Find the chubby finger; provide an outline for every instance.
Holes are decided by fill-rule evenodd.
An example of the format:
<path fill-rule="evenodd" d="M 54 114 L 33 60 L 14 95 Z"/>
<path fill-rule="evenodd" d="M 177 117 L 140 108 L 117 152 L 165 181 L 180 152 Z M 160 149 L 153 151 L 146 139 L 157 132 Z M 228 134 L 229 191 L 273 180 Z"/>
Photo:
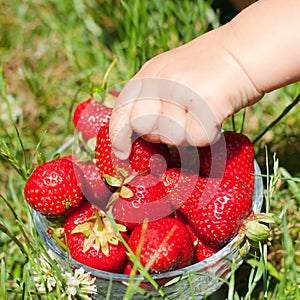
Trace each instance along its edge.
<path fill-rule="evenodd" d="M 126 159 L 129 157 L 131 150 L 131 141 L 132 131 L 129 120 L 129 116 L 131 111 L 132 103 L 126 105 L 114 108 L 111 118 L 109 131 L 110 139 L 112 145 L 112 149 L 115 155 L 120 159 Z"/>
<path fill-rule="evenodd" d="M 218 126 L 216 123 L 212 122 L 203 122 L 203 118 L 201 123 L 200 121 L 199 123 L 199 119 L 194 116 L 193 114 L 189 113 L 187 113 L 186 118 L 186 140 L 188 144 L 197 147 L 202 147 L 207 146 L 211 144 L 213 144 L 218 141 L 221 135 L 221 126 Z"/>
<path fill-rule="evenodd" d="M 139 81 L 129 81 L 122 90 L 115 104 L 114 108 L 112 112 L 110 123 L 109 133 L 113 151 L 116 156 L 121 159 L 126 159 L 130 156 L 132 140 L 131 142 L 132 130 L 130 122 L 130 118 L 133 105 L 134 105 L 134 101 L 139 93 L 141 88 Z"/>
<path fill-rule="evenodd" d="M 161 102 L 159 99 L 155 99 L 145 98 L 139 97 L 135 102 L 132 108 L 130 118 L 130 123 L 132 128 L 138 135 L 143 136 L 148 135 L 148 137 L 150 133 L 156 133 L 159 116 L 161 112 Z"/>
<path fill-rule="evenodd" d="M 187 144 L 185 137 L 185 133 L 186 129 L 185 125 L 186 121 L 186 114 L 185 107 L 174 101 L 164 100 L 162 103 L 162 112 L 159 118 L 157 132 L 159 136 L 161 142 L 167 144 L 171 145 L 182 146 Z"/>
<path fill-rule="evenodd" d="M 139 93 L 134 101 L 130 117 L 130 123 L 133 131 L 140 136 L 141 136 L 148 141 L 154 143 L 160 143 L 160 138 L 157 132 L 158 122 L 162 109 L 160 97 L 160 86 L 155 79 L 151 78 L 135 78 L 134 80 L 138 82 L 140 89 Z"/>
<path fill-rule="evenodd" d="M 213 112 L 210 106 L 206 102 L 206 101 L 199 96 L 191 98 L 191 101 L 189 101 L 187 106 L 186 123 L 186 140 L 188 144 L 198 147 L 202 147 L 211 144 L 215 143 L 220 137 L 221 131 L 221 126 L 217 125 L 221 123 Z"/>
<path fill-rule="evenodd" d="M 135 132 L 142 136 L 150 142 L 160 142 L 173 145 L 181 145 L 186 144 L 185 137 L 185 107 L 177 100 L 182 96 L 178 87 L 178 83 L 172 81 L 159 78 L 141 78 L 139 79 L 135 79 L 140 81 L 141 90 L 135 102 L 131 112 L 130 120 L 132 128 Z"/>

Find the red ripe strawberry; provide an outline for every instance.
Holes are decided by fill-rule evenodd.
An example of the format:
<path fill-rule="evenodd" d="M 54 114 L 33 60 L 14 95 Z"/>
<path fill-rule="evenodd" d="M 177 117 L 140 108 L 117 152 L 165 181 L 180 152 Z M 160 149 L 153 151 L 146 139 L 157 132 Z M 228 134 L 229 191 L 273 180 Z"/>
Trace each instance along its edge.
<path fill-rule="evenodd" d="M 178 190 L 179 195 L 183 184 L 183 188 L 184 190 L 188 183 L 190 190 L 191 191 L 185 191 L 184 198 L 183 195 L 182 195 L 175 200 L 177 201 L 174 201 L 174 197 L 172 197 L 172 206 L 175 213 L 175 215 L 179 212 L 175 211 L 184 203 L 185 199 L 189 196 L 193 189 L 196 185 L 199 179 L 199 175 L 192 172 L 191 171 L 183 170 L 176 168 L 172 168 L 167 170 L 166 170 L 162 176 L 160 178 L 164 186 L 166 192 L 172 194 L 174 190 Z"/>
<path fill-rule="evenodd" d="M 126 250 L 124 246 L 116 235 L 109 221 L 103 212 L 96 210 L 88 201 L 83 201 L 81 205 L 68 216 L 65 222 L 64 227 L 67 245 L 70 252 L 71 257 L 81 263 L 100 270 L 116 273 L 122 273 L 127 260 Z M 125 240 L 129 237 L 123 232 L 122 234 Z M 125 229 L 119 226 L 120 231 Z"/>
<path fill-rule="evenodd" d="M 223 245 L 230 241 L 237 233 L 243 221 L 251 211 L 252 199 L 252 195 L 248 187 L 243 183 L 235 179 L 227 178 L 220 179 L 216 178 L 203 178 L 199 177 L 197 184 L 192 186 L 188 183 L 183 183 L 177 188 L 170 193 L 170 199 L 174 205 L 178 207 L 178 202 L 183 203 L 178 209 L 186 218 L 197 234 L 202 238 L 208 242 L 217 245 Z"/>
<path fill-rule="evenodd" d="M 77 131 L 81 133 L 83 137 L 86 141 L 97 136 L 99 130 L 102 124 L 110 119 L 112 108 L 107 107 L 103 104 L 92 98 L 78 104 L 74 112 L 73 118 L 73 122 L 75 126 Z"/>
<path fill-rule="evenodd" d="M 129 246 L 138 257 L 142 265 L 145 266 L 151 261 L 153 261 L 149 269 L 149 273 L 160 273 L 182 268 L 192 263 L 194 251 L 192 241 L 186 226 L 181 222 L 173 218 L 166 217 L 161 219 L 149 222 L 150 223 L 141 224 L 134 229 L 129 238 L 128 243 Z"/>
<path fill-rule="evenodd" d="M 112 194 L 112 192 L 109 187 L 105 182 L 100 175 L 99 170 L 96 165 L 96 164 L 91 161 L 79 164 L 80 169 L 81 169 L 85 179 L 85 183 L 83 187 L 82 191 L 86 199 L 92 204 L 104 210 L 108 201 Z"/>
<path fill-rule="evenodd" d="M 194 258 L 196 262 L 199 262 L 204 260 L 210 257 L 216 253 L 222 248 L 215 245 L 210 244 L 203 240 L 199 238 L 198 238 L 196 242 L 195 248 L 194 252 L 195 250 Z"/>
<path fill-rule="evenodd" d="M 218 251 L 222 248 L 212 244 L 210 244 L 205 241 L 198 236 L 189 224 L 186 225 L 186 226 L 188 230 L 193 241 L 194 249 L 194 258 L 195 262 L 199 262 L 209 257 L 218 252 Z"/>
<path fill-rule="evenodd" d="M 156 176 L 161 175 L 167 168 L 169 161 L 169 151 L 166 145 L 150 143 L 139 137 L 132 143 L 132 151 L 128 160 L 119 160 L 113 153 L 111 143 L 109 137 L 109 125 L 107 122 L 102 128 L 97 137 L 96 150 L 96 163 L 102 175 L 108 175 L 113 176 L 118 174 L 118 168 L 124 168 L 129 174 L 138 173 L 151 173 Z"/>
<path fill-rule="evenodd" d="M 188 170 L 184 170 L 177 168 L 170 168 L 164 172 L 160 178 L 164 186 L 166 192 L 170 192 L 175 188 L 176 188 L 183 182 L 189 182 L 192 186 L 193 182 L 195 185 L 198 180 L 199 176 L 199 175 L 192 172 Z"/>
<path fill-rule="evenodd" d="M 62 215 L 68 212 L 69 209 L 73 207 L 77 207 L 83 199 L 83 195 L 81 190 L 84 180 L 83 175 L 79 167 L 72 163 L 72 160 L 62 158 L 46 162 L 38 166 L 33 172 L 27 181 L 24 190 L 25 197 L 28 203 L 36 210 L 46 215 Z"/>
<path fill-rule="evenodd" d="M 89 98 L 89 99 L 82 102 L 77 105 L 74 111 L 73 118 L 73 123 L 75 127 L 76 127 L 85 110 L 90 104 L 92 102 L 92 98 Z"/>
<path fill-rule="evenodd" d="M 244 134 L 228 131 L 223 133 L 223 137 L 214 145 L 203 148 L 200 153 L 200 171 L 203 176 L 208 177 L 229 177 L 238 179 L 242 181 L 253 191 L 254 187 L 254 149 L 250 140 Z"/>
<path fill-rule="evenodd" d="M 130 275 L 132 271 L 132 269 L 133 269 L 131 264 L 128 262 L 127 262 L 124 268 L 123 273 L 123 274 Z"/>
<path fill-rule="evenodd" d="M 132 194 L 122 197 L 122 187 L 121 189 L 119 198 L 116 201 L 112 210 L 113 215 L 117 222 L 124 224 L 131 232 L 137 225 L 142 224 L 146 218 L 150 221 L 169 216 L 172 212 L 172 207 L 164 188 L 162 182 L 150 174 L 142 176 L 138 176 L 128 183 L 126 186 Z"/>

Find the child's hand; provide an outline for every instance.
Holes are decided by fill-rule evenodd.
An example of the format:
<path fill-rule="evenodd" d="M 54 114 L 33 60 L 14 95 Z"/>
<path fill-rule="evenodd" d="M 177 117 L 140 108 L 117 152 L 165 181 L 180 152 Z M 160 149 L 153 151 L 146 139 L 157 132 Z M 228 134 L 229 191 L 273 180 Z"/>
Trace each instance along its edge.
<path fill-rule="evenodd" d="M 127 158 L 131 149 L 131 137 L 133 131 L 153 142 L 162 142 L 175 145 L 182 145 L 189 144 L 197 146 L 203 146 L 216 141 L 219 137 L 221 125 L 227 117 L 243 108 L 256 102 L 267 92 L 300 79 L 300 54 L 300 40 L 298 36 L 300 25 L 295 6 L 300 10 L 300 1 L 288 0 L 265 1 L 261 0 L 243 11 L 231 22 L 196 39 L 180 47 L 157 56 L 147 62 L 122 91 L 114 109 L 111 119 L 110 134 L 113 148 L 117 156 L 121 158 Z M 286 30 L 281 29 L 285 26 Z"/>
<path fill-rule="evenodd" d="M 141 135 L 146 139 L 153 142 L 163 142 L 168 144 L 179 145 L 191 144 L 197 146 L 204 146 L 217 140 L 222 122 L 230 115 L 241 108 L 248 98 L 257 99 L 261 96 L 256 90 L 242 68 L 218 42 L 217 31 L 194 40 L 190 43 L 160 55 L 147 62 L 131 81 L 123 89 L 116 104 L 111 120 L 110 131 L 112 144 L 117 155 L 126 158 L 130 152 L 132 130 Z"/>

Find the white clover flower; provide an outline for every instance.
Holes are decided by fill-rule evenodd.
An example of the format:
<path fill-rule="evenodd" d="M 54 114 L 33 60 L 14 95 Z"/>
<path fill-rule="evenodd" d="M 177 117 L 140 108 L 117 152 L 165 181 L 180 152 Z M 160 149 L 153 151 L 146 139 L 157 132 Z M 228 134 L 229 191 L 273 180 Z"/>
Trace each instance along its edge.
<path fill-rule="evenodd" d="M 57 283 L 57 279 L 51 276 L 49 276 L 46 281 L 48 291 L 52 291 L 55 287 Z"/>
<path fill-rule="evenodd" d="M 92 299 L 88 296 L 97 294 L 97 288 L 95 284 L 96 277 L 92 277 L 90 273 L 86 273 L 82 267 L 78 269 L 75 269 L 74 274 L 68 273 L 67 272 L 63 274 L 63 276 L 66 281 L 66 293 L 68 297 L 68 300 L 75 299 L 74 295 L 75 296 L 79 296 L 82 299 L 86 300 L 90 300 Z"/>
<path fill-rule="evenodd" d="M 43 253 L 39 258 L 39 260 L 35 259 L 36 264 L 40 266 L 40 268 L 41 272 L 39 273 L 35 270 L 33 270 L 33 280 L 38 291 L 43 293 L 46 292 L 45 286 L 41 282 L 41 276 L 47 287 L 48 291 L 53 291 L 57 284 L 61 285 L 60 281 L 58 280 L 56 275 L 48 261 L 46 256 Z M 49 256 L 51 256 L 51 253 L 49 253 Z"/>
<path fill-rule="evenodd" d="M 55 269 L 52 268 L 47 258 L 44 254 L 40 254 L 39 260 L 35 260 L 36 264 L 40 267 L 40 273 L 33 269 L 33 275 L 32 277 L 36 287 L 39 292 L 44 293 L 46 292 L 45 284 L 49 293 L 58 287 L 63 291 L 63 297 L 65 297 L 69 300 L 81 299 L 86 300 L 93 300 L 88 296 L 97 294 L 97 287 L 95 284 L 96 277 L 92 277 L 90 273 L 86 273 L 83 268 L 75 269 L 74 273 L 66 272 L 61 268 L 62 272 L 59 277 Z M 48 253 L 50 257 L 54 256 L 50 253 Z M 41 282 L 43 280 L 44 284 Z"/>
<path fill-rule="evenodd" d="M 74 295 L 75 296 L 77 293 L 76 288 L 73 286 L 69 286 L 68 284 L 66 292 L 68 296 L 68 299 L 72 299 Z"/>
<path fill-rule="evenodd" d="M 43 293 L 47 292 L 46 291 L 46 290 L 43 284 L 39 283 L 38 282 L 37 278 L 34 278 L 35 286 L 38 292 Z"/>

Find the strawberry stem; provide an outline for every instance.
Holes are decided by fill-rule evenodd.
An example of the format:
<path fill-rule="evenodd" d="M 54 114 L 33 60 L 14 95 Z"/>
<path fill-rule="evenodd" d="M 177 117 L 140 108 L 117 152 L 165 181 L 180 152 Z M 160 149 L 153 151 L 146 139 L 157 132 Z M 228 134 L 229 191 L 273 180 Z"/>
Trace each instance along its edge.
<path fill-rule="evenodd" d="M 114 59 L 108 68 L 105 74 L 104 73 L 104 77 L 101 85 L 101 89 L 105 91 L 107 87 L 107 79 L 111 71 L 117 62 L 118 60 L 119 59 L 115 58 Z"/>
<path fill-rule="evenodd" d="M 113 193 L 110 198 L 106 206 L 106 209 L 111 212 L 112 212 L 113 207 L 116 202 L 119 199 L 120 193 L 117 191 Z"/>
<path fill-rule="evenodd" d="M 104 227 L 104 224 L 102 218 L 96 210 L 94 208 L 94 216 L 96 217 L 97 223 L 97 229 L 99 232 L 103 231 Z"/>
<path fill-rule="evenodd" d="M 134 173 L 130 175 L 128 173 L 125 169 L 117 167 L 117 170 L 120 175 L 113 176 L 107 175 L 106 174 L 102 175 L 107 184 L 113 187 L 117 187 L 116 191 L 113 193 L 108 202 L 106 206 L 106 210 L 112 211 L 113 206 L 119 198 L 120 196 L 123 198 L 130 198 L 134 195 L 130 188 L 126 186 L 128 184 L 138 176 L 144 174 L 145 172 Z"/>
<path fill-rule="evenodd" d="M 51 236 L 54 240 L 63 250 L 67 251 L 68 249 L 67 245 L 66 245 L 56 233 L 55 231 L 56 229 L 50 227 L 49 229 L 50 229 L 51 234 L 50 234 Z"/>

